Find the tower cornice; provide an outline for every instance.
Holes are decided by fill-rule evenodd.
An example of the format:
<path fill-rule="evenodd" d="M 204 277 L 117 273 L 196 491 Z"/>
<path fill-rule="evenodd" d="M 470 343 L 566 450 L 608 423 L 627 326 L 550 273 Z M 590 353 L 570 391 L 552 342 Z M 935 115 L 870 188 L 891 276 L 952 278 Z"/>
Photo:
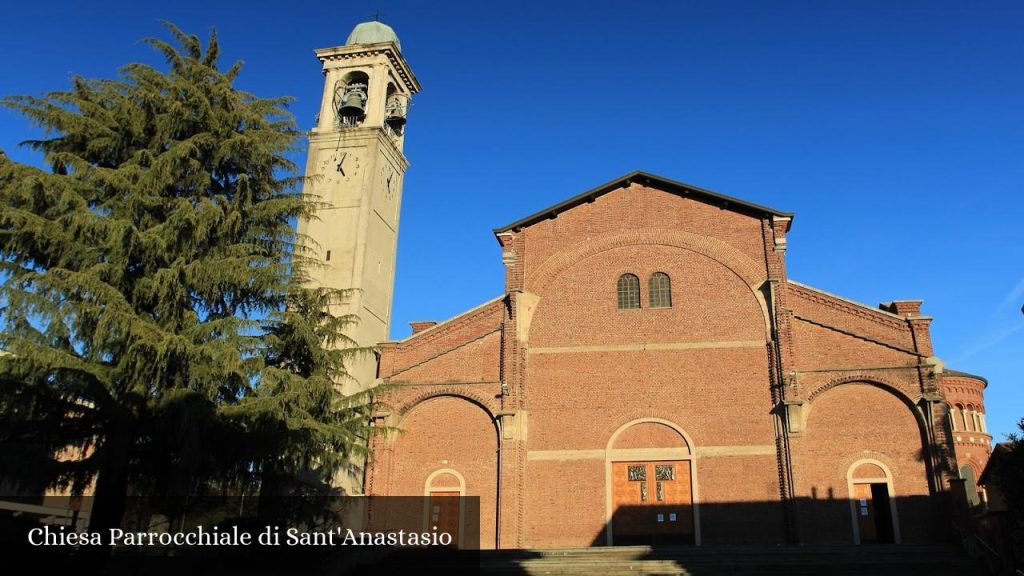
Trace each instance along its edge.
<path fill-rule="evenodd" d="M 419 92 L 421 88 L 420 84 L 395 43 L 391 42 L 382 42 L 384 43 L 348 45 L 313 50 L 318 59 L 326 65 L 329 62 L 382 55 L 388 58 L 396 72 L 408 91 L 414 94 Z"/>

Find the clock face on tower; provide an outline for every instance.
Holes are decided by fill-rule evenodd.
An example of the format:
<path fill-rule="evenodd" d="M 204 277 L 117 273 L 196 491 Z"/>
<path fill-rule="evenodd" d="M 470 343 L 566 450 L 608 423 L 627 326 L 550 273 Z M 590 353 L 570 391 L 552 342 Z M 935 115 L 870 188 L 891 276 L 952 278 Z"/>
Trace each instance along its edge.
<path fill-rule="evenodd" d="M 394 197 L 394 194 L 399 184 L 397 173 L 389 167 L 385 167 L 381 172 L 382 180 L 382 184 L 384 189 L 385 197 L 390 200 Z"/>
<path fill-rule="evenodd" d="M 359 168 L 359 161 L 357 156 L 347 151 L 334 151 L 325 156 L 321 161 L 319 166 L 318 173 L 322 175 L 322 181 L 324 185 L 329 187 L 338 183 L 351 181 L 357 175 Z"/>

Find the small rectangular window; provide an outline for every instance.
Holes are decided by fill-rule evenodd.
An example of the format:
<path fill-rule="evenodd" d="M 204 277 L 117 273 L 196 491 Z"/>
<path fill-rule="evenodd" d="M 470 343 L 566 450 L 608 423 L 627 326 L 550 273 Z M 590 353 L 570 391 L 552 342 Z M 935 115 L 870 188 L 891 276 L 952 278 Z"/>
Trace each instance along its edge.
<path fill-rule="evenodd" d="M 647 476 L 646 473 L 646 466 L 642 465 L 632 465 L 627 467 L 627 476 L 629 481 L 646 481 Z"/>
<path fill-rule="evenodd" d="M 326 256 L 325 260 L 328 261 L 332 260 L 331 259 L 331 250 L 327 250 L 326 252 Z"/>
<path fill-rule="evenodd" d="M 663 481 L 661 480 L 668 481 L 675 480 L 674 467 L 673 465 L 655 465 L 655 472 L 656 480 Z"/>

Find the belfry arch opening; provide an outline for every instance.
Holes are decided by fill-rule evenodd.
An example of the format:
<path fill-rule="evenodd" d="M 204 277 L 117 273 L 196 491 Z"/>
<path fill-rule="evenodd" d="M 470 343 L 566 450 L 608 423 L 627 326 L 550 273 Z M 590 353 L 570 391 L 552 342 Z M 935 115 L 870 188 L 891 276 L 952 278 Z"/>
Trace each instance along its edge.
<path fill-rule="evenodd" d="M 333 104 L 336 115 L 336 124 L 340 127 L 354 127 L 360 125 L 366 118 L 370 85 L 369 76 L 363 71 L 354 71 L 347 74 L 336 83 Z"/>
<path fill-rule="evenodd" d="M 389 82 L 386 90 L 384 124 L 386 129 L 392 136 L 399 137 L 402 135 L 407 119 L 407 110 L 408 102 L 406 97 L 400 93 L 394 83 Z"/>

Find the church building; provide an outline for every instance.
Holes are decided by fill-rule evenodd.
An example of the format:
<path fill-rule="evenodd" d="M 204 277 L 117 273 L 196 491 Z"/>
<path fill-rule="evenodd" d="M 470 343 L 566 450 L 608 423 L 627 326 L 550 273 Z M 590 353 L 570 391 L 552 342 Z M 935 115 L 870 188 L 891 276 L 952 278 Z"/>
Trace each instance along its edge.
<path fill-rule="evenodd" d="M 896 300 L 873 307 L 791 280 L 785 259 L 793 214 L 645 172 L 635 171 L 582 192 L 568 191 L 556 204 L 494 230 L 505 272 L 504 286 L 494 286 L 495 297 L 443 322 L 412 322 L 413 334 L 402 341 L 387 341 L 405 158 L 402 149 L 408 101 L 420 89 L 392 29 L 376 21 L 358 25 L 344 46 L 316 51 L 327 76 L 319 122 L 312 135 L 307 172 L 320 176 L 311 188 L 332 206 L 300 230 L 316 239 L 326 268 L 317 281 L 362 291 L 348 306 L 363 319 L 355 340 L 379 348 L 379 358 L 353 370 L 360 388 L 383 384 L 389 389 L 373 422 L 396 432 L 374 435 L 359 490 L 368 495 L 424 496 L 431 502 L 422 523 L 464 532 L 466 510 L 454 495 L 479 497 L 479 543 L 484 548 L 549 548 L 636 544 L 924 543 L 948 539 L 951 491 L 973 482 L 987 460 L 991 438 L 985 429 L 983 378 L 946 369 L 932 345 L 921 300 Z"/>

